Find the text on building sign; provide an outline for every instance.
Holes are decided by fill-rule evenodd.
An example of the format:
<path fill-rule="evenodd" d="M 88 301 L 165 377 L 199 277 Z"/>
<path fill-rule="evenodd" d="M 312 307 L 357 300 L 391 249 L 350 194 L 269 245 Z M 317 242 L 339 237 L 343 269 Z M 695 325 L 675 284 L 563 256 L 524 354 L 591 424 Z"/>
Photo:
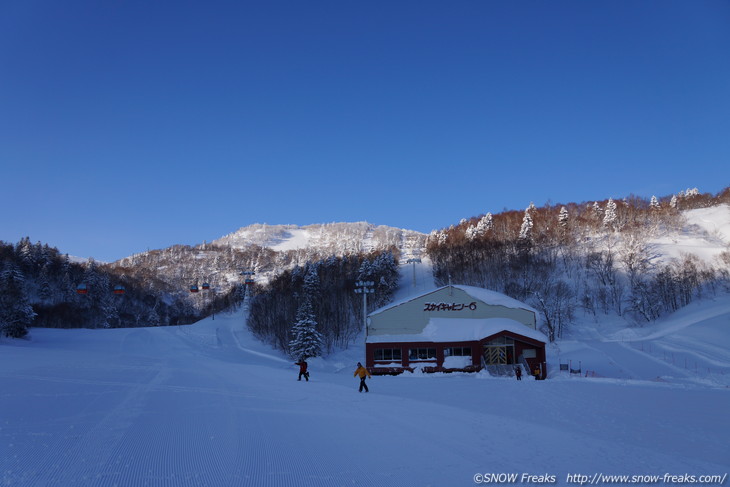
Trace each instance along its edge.
<path fill-rule="evenodd" d="M 468 304 L 464 303 L 424 303 L 424 311 L 460 311 L 466 309 L 472 310 L 473 311 L 477 309 L 477 302 L 472 302 Z"/>

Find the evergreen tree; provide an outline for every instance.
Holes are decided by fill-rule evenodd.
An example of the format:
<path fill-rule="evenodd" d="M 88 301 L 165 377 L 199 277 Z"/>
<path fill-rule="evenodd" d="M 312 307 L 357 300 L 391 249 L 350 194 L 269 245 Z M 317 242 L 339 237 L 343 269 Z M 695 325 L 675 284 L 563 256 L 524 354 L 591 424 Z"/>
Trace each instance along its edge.
<path fill-rule="evenodd" d="M 522 224 L 520 230 L 519 236 L 519 240 L 526 241 L 531 239 L 533 223 L 532 218 L 530 212 L 530 206 L 525 211 Z"/>
<path fill-rule="evenodd" d="M 558 219 L 558 220 L 559 225 L 564 232 L 567 228 L 568 226 L 569 217 L 567 207 L 563 206 L 560 211 Z"/>
<path fill-rule="evenodd" d="M 316 357 L 321 354 L 323 343 L 323 337 L 316 329 L 317 324 L 310 300 L 305 297 L 297 310 L 296 321 L 291 330 L 292 337 L 289 343 L 289 352 L 292 357 L 298 360 L 306 360 L 309 358 Z"/>
<path fill-rule="evenodd" d="M 490 230 L 493 228 L 493 216 L 489 211 L 485 216 L 480 219 L 476 227 L 476 236 L 482 236 L 486 234 Z"/>
<path fill-rule="evenodd" d="M 160 301 L 157 301 L 153 307 L 149 309 L 146 319 L 145 326 L 160 326 L 160 317 L 157 311 L 157 307 Z"/>
<path fill-rule="evenodd" d="M 372 264 L 375 286 L 375 294 L 371 302 L 373 307 L 378 307 L 390 302 L 397 288 L 399 275 L 398 266 L 392 252 L 388 251 L 380 254 L 375 258 Z"/>
<path fill-rule="evenodd" d="M 28 332 L 27 328 L 31 325 L 36 315 L 25 293 L 24 284 L 24 276 L 18 267 L 12 263 L 8 263 L 0 275 L 0 327 L 5 336 L 15 338 L 23 338 Z"/>
<path fill-rule="evenodd" d="M 29 237 L 25 237 L 17 244 L 16 248 L 16 252 L 20 259 L 23 266 L 28 270 L 34 263 L 34 258 L 33 247 L 31 243 Z"/>
<path fill-rule="evenodd" d="M 364 259 L 361 264 L 357 276 L 357 280 L 362 281 L 374 281 L 374 271 L 373 267 L 371 263 L 368 259 Z"/>
<path fill-rule="evenodd" d="M 465 233 L 465 237 L 469 240 L 473 240 L 477 237 L 478 233 L 477 232 L 477 228 L 473 225 L 471 225 L 466 229 Z"/>
<path fill-rule="evenodd" d="M 39 292 L 38 296 L 42 303 L 47 303 L 51 301 L 53 295 L 49 280 L 49 265 L 47 262 L 42 268 L 38 280 Z"/>
<path fill-rule="evenodd" d="M 593 206 L 592 206 L 595 217 L 599 220 L 601 219 L 603 215 L 603 211 L 598 203 L 599 202 L 594 202 Z"/>
<path fill-rule="evenodd" d="M 603 220 L 603 225 L 609 228 L 614 228 L 617 218 L 616 210 L 618 205 L 614 202 L 610 197 L 606 206 L 605 214 Z"/>
<path fill-rule="evenodd" d="M 558 221 L 558 225 L 561 239 L 564 243 L 569 233 L 569 216 L 567 208 L 564 205 L 559 212 Z"/>
<path fill-rule="evenodd" d="M 660 205 L 656 196 L 652 196 L 651 199 L 650 203 L 650 207 L 652 210 L 656 210 L 660 209 Z"/>
<path fill-rule="evenodd" d="M 308 300 L 313 303 L 319 301 L 320 293 L 320 281 L 318 271 L 318 265 L 314 264 L 309 266 L 303 282 L 303 292 Z"/>

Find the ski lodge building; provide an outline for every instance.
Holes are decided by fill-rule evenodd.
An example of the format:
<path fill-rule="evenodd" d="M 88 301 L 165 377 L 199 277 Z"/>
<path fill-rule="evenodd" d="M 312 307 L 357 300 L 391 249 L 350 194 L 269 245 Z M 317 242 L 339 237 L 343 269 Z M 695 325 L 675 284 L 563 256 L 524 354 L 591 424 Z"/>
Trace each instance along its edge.
<path fill-rule="evenodd" d="M 545 354 L 546 336 L 538 330 L 537 311 L 525 304 L 500 293 L 472 286 L 450 285 L 384 307 L 368 314 L 366 344 L 366 365 L 373 374 L 394 374 L 419 368 L 425 372 L 477 371 L 487 368 L 491 373 L 513 375 L 515 367 L 522 366 L 524 373 L 531 374 L 537 369 L 541 378 L 545 377 Z"/>

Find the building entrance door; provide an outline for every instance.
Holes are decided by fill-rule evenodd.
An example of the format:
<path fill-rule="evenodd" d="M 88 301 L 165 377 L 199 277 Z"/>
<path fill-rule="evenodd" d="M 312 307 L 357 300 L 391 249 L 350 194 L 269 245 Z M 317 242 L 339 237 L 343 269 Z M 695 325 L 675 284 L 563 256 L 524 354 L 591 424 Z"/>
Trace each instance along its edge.
<path fill-rule="evenodd" d="M 484 344 L 483 351 L 484 360 L 487 365 L 500 365 L 515 364 L 514 344 L 514 340 L 504 337 L 496 339 Z"/>
<path fill-rule="evenodd" d="M 484 346 L 484 357 L 486 365 L 514 364 L 514 346 Z"/>

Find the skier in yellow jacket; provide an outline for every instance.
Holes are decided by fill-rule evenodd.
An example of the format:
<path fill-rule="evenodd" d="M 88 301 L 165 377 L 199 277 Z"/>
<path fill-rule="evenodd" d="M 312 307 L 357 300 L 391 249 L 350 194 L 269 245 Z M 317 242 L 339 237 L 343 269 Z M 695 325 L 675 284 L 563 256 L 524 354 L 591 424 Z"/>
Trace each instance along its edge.
<path fill-rule="evenodd" d="M 366 377 L 371 377 L 371 375 L 367 369 L 358 361 L 357 367 L 358 366 L 354 373 L 354 377 L 359 376 L 360 380 L 359 392 L 365 391 L 365 392 L 369 392 L 368 388 L 366 384 Z"/>

